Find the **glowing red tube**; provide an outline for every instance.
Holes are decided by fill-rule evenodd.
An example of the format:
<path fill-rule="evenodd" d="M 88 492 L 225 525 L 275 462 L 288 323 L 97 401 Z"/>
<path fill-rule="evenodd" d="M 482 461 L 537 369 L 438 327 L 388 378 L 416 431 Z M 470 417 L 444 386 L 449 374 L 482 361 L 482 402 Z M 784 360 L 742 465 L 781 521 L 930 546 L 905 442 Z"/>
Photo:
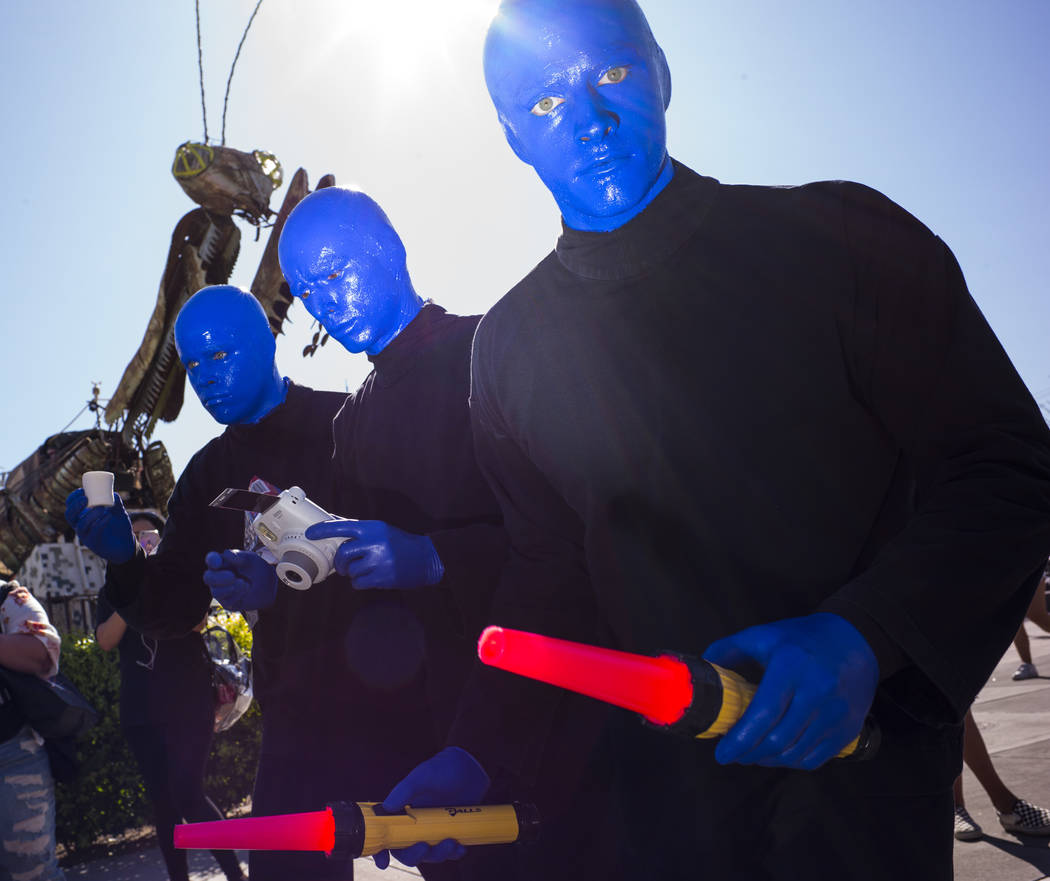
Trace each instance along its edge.
<path fill-rule="evenodd" d="M 680 719 L 693 701 L 692 677 L 686 664 L 670 656 L 650 657 L 588 645 L 490 625 L 483 631 L 478 641 L 478 656 L 485 664 L 564 688 L 640 713 L 653 723 L 669 726 Z"/>
<path fill-rule="evenodd" d="M 323 811 L 245 818 L 177 825 L 174 831 L 174 847 L 179 848 L 254 850 L 316 851 L 331 852 L 335 842 L 335 821 L 331 807 Z"/>

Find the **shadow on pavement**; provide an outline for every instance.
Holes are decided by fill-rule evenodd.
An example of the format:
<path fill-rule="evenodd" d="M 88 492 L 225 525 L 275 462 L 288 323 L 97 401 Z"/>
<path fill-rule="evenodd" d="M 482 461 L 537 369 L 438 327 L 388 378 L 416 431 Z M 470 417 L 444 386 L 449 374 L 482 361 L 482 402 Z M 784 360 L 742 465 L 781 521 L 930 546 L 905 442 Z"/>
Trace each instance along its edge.
<path fill-rule="evenodd" d="M 1030 836 L 1020 836 L 1019 840 L 996 837 L 985 834 L 982 841 L 1017 859 L 1028 863 L 1034 868 L 1045 874 L 1050 873 L 1050 839 L 1042 837 Z"/>
<path fill-rule="evenodd" d="M 63 867 L 67 881 L 134 881 L 157 881 L 168 877 L 158 848 L 150 847 L 139 851 Z M 223 881 L 223 875 L 209 853 L 194 851 L 189 854 L 190 881 Z M 246 852 L 240 855 L 243 870 L 247 869 Z"/>

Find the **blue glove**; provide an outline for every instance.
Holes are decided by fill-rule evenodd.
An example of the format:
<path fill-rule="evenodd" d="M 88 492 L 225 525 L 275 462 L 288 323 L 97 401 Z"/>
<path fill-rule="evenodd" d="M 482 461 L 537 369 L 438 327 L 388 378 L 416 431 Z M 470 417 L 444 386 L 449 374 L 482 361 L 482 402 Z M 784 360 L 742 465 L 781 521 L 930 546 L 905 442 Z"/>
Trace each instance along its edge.
<path fill-rule="evenodd" d="M 469 753 L 458 747 L 447 747 L 439 753 L 418 765 L 390 791 L 383 803 L 383 808 L 392 812 L 400 812 L 408 805 L 416 807 L 465 806 L 479 803 L 489 788 L 490 780 L 483 768 Z M 394 850 L 393 854 L 404 865 L 415 866 L 422 862 L 441 862 L 451 859 L 461 859 L 466 853 L 466 848 L 453 839 L 446 839 L 436 845 L 419 842 L 407 848 Z M 376 866 L 382 869 L 388 868 L 391 852 L 384 850 L 373 855 Z"/>
<path fill-rule="evenodd" d="M 304 534 L 308 540 L 344 537 L 348 540 L 340 544 L 333 562 L 338 573 L 350 578 L 355 589 L 410 589 L 436 584 L 444 576 L 444 567 L 429 536 L 409 533 L 382 521 L 368 520 L 337 519 L 311 525 Z"/>
<path fill-rule="evenodd" d="M 99 556 L 110 562 L 118 564 L 129 561 L 136 555 L 137 545 L 131 523 L 120 496 L 114 491 L 114 505 L 87 507 L 87 498 L 82 488 L 68 494 L 65 515 L 67 522 L 74 528 L 81 543 Z"/>
<path fill-rule="evenodd" d="M 227 610 L 241 612 L 268 608 L 275 601 L 278 581 L 275 568 L 254 552 L 238 550 L 225 550 L 221 554 L 211 551 L 204 557 L 207 568 L 202 577 L 215 599 Z"/>
<path fill-rule="evenodd" d="M 765 671 L 748 708 L 717 745 L 715 756 L 721 764 L 735 763 L 813 770 L 835 756 L 859 733 L 874 697 L 879 675 L 878 661 L 864 637 L 845 619 L 832 613 L 818 613 L 752 627 L 711 644 L 703 655 L 707 661 L 730 668 L 751 660 L 760 663 Z"/>

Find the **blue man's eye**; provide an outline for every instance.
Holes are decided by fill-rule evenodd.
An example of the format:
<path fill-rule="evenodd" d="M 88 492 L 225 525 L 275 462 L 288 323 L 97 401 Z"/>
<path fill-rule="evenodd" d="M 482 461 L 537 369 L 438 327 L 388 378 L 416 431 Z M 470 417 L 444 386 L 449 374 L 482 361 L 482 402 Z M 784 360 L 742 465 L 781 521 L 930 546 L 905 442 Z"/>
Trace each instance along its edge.
<path fill-rule="evenodd" d="M 219 361 L 223 360 L 227 357 L 227 353 L 224 351 L 216 351 L 212 356 L 212 360 Z"/>
<path fill-rule="evenodd" d="M 598 85 L 603 85 L 616 84 L 622 82 L 627 76 L 629 70 L 629 66 L 617 66 L 605 72 L 598 82 Z"/>
<path fill-rule="evenodd" d="M 329 274 L 327 278 L 331 280 L 339 278 L 341 274 L 339 271 L 334 271 Z"/>
<path fill-rule="evenodd" d="M 531 108 L 530 112 L 534 115 L 543 116 L 548 114 L 558 106 L 563 103 L 565 99 L 560 97 L 547 96 L 541 99 Z"/>
<path fill-rule="evenodd" d="M 190 360 L 192 361 L 187 362 L 185 366 L 187 371 L 194 369 L 199 366 L 199 362 L 195 360 Z"/>
<path fill-rule="evenodd" d="M 305 300 L 310 295 L 310 291 L 308 290 L 303 290 L 299 295 L 301 299 Z"/>

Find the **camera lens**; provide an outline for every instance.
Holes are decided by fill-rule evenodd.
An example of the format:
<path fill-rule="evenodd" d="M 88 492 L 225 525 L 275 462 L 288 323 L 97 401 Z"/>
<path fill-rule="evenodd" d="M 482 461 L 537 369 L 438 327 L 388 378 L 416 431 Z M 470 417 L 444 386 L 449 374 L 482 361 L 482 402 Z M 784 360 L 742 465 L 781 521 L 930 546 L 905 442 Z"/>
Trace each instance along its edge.
<path fill-rule="evenodd" d="M 290 587 L 297 590 L 307 590 L 318 577 L 318 566 L 316 562 L 304 553 L 296 550 L 288 550 L 282 556 L 281 562 L 277 564 L 277 575 Z"/>

